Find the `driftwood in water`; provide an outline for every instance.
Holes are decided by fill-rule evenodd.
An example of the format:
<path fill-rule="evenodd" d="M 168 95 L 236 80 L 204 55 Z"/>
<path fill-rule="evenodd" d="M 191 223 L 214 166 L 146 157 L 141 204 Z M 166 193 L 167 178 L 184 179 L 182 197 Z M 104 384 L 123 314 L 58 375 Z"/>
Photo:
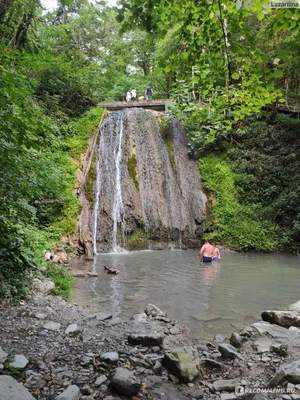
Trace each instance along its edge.
<path fill-rule="evenodd" d="M 113 267 L 104 266 L 104 268 L 108 274 L 119 274 L 120 272 L 121 271 L 117 268 Z"/>

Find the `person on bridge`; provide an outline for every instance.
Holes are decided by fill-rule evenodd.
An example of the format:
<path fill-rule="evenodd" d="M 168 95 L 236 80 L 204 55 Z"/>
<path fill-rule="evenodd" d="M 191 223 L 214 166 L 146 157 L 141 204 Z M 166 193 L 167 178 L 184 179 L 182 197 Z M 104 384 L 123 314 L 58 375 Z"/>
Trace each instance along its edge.
<path fill-rule="evenodd" d="M 201 261 L 204 263 L 211 262 L 212 262 L 213 254 L 215 247 L 207 240 L 206 239 L 204 245 L 200 248 L 198 259 L 201 255 L 202 259 Z"/>
<path fill-rule="evenodd" d="M 151 87 L 148 87 L 145 91 L 145 98 L 148 102 L 150 100 L 152 95 L 153 95 L 153 91 Z"/>
<path fill-rule="evenodd" d="M 134 89 L 132 90 L 131 91 L 131 100 L 134 101 L 136 100 L 137 94 L 136 90 Z"/>
<path fill-rule="evenodd" d="M 131 92 L 132 91 L 128 90 L 126 96 L 126 100 L 128 103 L 131 99 Z"/>

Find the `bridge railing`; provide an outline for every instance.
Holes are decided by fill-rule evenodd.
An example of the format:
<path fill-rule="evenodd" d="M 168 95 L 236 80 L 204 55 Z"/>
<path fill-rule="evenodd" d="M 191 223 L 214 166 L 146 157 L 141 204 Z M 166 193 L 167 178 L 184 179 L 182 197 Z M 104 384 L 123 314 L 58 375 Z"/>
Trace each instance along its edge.
<path fill-rule="evenodd" d="M 109 102 L 126 102 L 126 93 L 124 94 L 119 94 L 112 96 L 100 96 L 99 101 L 100 103 Z M 152 100 L 156 100 L 169 99 L 170 97 L 170 93 L 162 92 L 155 92 L 155 90 L 153 94 L 151 97 Z M 136 99 L 137 101 L 140 97 L 144 96 L 144 93 L 137 93 Z"/>

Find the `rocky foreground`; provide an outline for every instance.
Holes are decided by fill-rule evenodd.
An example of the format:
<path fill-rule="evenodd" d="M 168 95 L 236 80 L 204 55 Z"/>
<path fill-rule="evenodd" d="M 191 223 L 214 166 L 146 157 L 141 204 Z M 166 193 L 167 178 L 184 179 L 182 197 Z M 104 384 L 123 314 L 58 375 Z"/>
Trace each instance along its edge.
<path fill-rule="evenodd" d="M 300 399 L 300 330 L 300 309 L 283 312 L 266 312 L 262 314 L 265 321 L 255 323 L 239 333 L 233 333 L 229 344 L 222 335 L 218 335 L 211 343 L 199 344 L 190 337 L 187 330 L 165 316 L 164 312 L 149 304 L 144 313 L 133 316 L 132 321 L 126 322 L 107 313 L 88 316 L 85 310 L 58 297 L 41 295 L 20 306 L 0 309 L 0 400 L 86 400 L 101 399 L 106 400 L 133 399 L 170 400 L 215 399 L 227 400 L 239 398 L 235 393 L 236 387 L 279 389 L 281 393 L 249 394 L 243 398 L 252 399 L 275 398 Z"/>

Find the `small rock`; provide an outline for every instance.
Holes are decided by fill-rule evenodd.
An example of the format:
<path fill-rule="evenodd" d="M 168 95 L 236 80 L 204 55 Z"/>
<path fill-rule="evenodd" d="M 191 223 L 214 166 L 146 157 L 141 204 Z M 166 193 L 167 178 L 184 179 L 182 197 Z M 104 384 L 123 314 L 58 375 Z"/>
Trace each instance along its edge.
<path fill-rule="evenodd" d="M 133 321 L 137 323 L 145 323 L 149 322 L 147 320 L 147 314 L 145 313 L 139 313 L 141 314 L 136 314 L 130 319 Z"/>
<path fill-rule="evenodd" d="M 136 379 L 133 372 L 128 370 L 124 368 L 117 368 L 115 373 L 111 379 L 111 383 L 114 388 L 121 394 L 125 395 L 126 396 L 133 396 L 137 394 L 140 388 L 140 384 Z"/>
<path fill-rule="evenodd" d="M 261 353 L 269 352 L 271 347 L 272 343 L 270 340 L 263 338 L 261 339 L 259 339 L 254 342 L 254 346 L 258 354 L 263 354 Z"/>
<path fill-rule="evenodd" d="M 235 394 L 231 393 L 221 393 L 220 396 L 220 400 L 232 400 L 237 398 L 237 396 Z"/>
<path fill-rule="evenodd" d="M 159 361 L 156 361 L 154 367 L 153 366 L 153 370 L 156 374 L 160 374 L 162 370 L 163 366 L 162 365 Z"/>
<path fill-rule="evenodd" d="M 84 385 L 81 390 L 81 393 L 84 395 L 88 395 L 88 396 L 92 394 L 93 392 L 93 391 L 88 385 Z"/>
<path fill-rule="evenodd" d="M 10 367 L 21 370 L 26 368 L 27 364 L 28 366 L 29 360 L 23 355 L 14 355 L 11 362 L 9 362 L 9 367 Z"/>
<path fill-rule="evenodd" d="M 225 341 L 225 337 L 221 334 L 217 334 L 215 337 L 215 340 L 219 343 L 223 343 Z"/>
<path fill-rule="evenodd" d="M 146 386 L 147 388 L 160 387 L 162 383 L 162 378 L 157 376 L 148 376 L 146 380 Z"/>
<path fill-rule="evenodd" d="M 47 318 L 47 314 L 41 313 L 37 313 L 34 315 L 36 319 L 43 320 Z"/>
<path fill-rule="evenodd" d="M 245 339 L 246 338 L 242 336 L 235 332 L 233 333 L 232 334 L 230 340 L 230 344 L 235 347 L 238 348 L 240 347 L 242 343 Z"/>
<path fill-rule="evenodd" d="M 1 346 L 0 347 L 0 363 L 4 363 L 6 361 L 8 357 L 8 353 L 7 353 L 3 350 Z"/>
<path fill-rule="evenodd" d="M 223 369 L 225 366 L 224 364 L 213 359 L 206 358 L 201 360 L 201 364 L 203 364 L 207 367 L 219 369 Z"/>
<path fill-rule="evenodd" d="M 235 379 L 231 380 L 218 380 L 213 383 L 213 386 L 216 391 L 234 391 L 236 387 L 241 385 L 241 383 L 239 379 Z"/>
<path fill-rule="evenodd" d="M 145 310 L 145 312 L 148 316 L 157 317 L 165 317 L 167 316 L 166 313 L 165 313 L 156 306 L 152 304 L 148 304 L 148 305 Z"/>
<path fill-rule="evenodd" d="M 171 333 L 169 334 L 176 335 L 180 334 L 180 328 L 177 326 L 172 327 L 169 331 Z"/>
<path fill-rule="evenodd" d="M 76 324 L 72 324 L 70 325 L 66 328 L 65 333 L 67 335 L 74 336 L 72 337 L 77 336 L 81 333 L 82 329 Z"/>
<path fill-rule="evenodd" d="M 1 375 L 0 378 L 0 399 L 3 400 L 36 400 L 23 385 L 18 382 L 13 378 L 11 376 L 5 375 Z"/>
<path fill-rule="evenodd" d="M 98 277 L 98 273 L 92 271 L 88 271 L 87 274 L 89 277 Z"/>
<path fill-rule="evenodd" d="M 296 360 L 285 364 L 281 366 L 281 370 L 284 372 L 285 376 L 284 376 L 287 381 L 294 384 L 300 384 L 300 360 Z"/>
<path fill-rule="evenodd" d="M 147 368 L 150 368 L 150 366 L 148 362 L 141 358 L 134 357 L 130 356 L 129 359 L 130 362 L 132 366 Z"/>
<path fill-rule="evenodd" d="M 223 344 L 219 344 L 218 348 L 221 354 L 224 358 L 230 358 L 232 359 L 237 357 L 238 355 L 236 348 L 231 345 L 226 343 L 221 343 Z"/>
<path fill-rule="evenodd" d="M 284 400 L 291 400 L 292 399 L 289 395 L 285 394 L 281 394 L 280 397 Z"/>
<path fill-rule="evenodd" d="M 269 382 L 267 386 L 269 388 L 273 388 L 280 384 L 285 377 L 285 372 L 282 370 L 281 370 L 274 375 L 274 376 Z"/>
<path fill-rule="evenodd" d="M 98 377 L 94 384 L 95 384 L 96 387 L 99 387 L 100 386 L 107 381 L 107 376 L 105 375 L 100 375 L 102 376 Z"/>
<path fill-rule="evenodd" d="M 274 352 L 278 355 L 282 357 L 286 357 L 288 353 L 288 345 L 280 343 L 274 343 L 273 345 L 272 343 L 270 350 Z"/>
<path fill-rule="evenodd" d="M 100 392 L 103 394 L 107 392 L 108 390 L 108 386 L 106 385 L 101 385 Z"/>
<path fill-rule="evenodd" d="M 300 314 L 300 299 L 298 302 L 291 304 L 288 308 L 289 310 L 297 313 Z"/>
<path fill-rule="evenodd" d="M 108 352 L 101 354 L 100 359 L 100 360 L 105 362 L 108 363 L 117 363 L 118 359 L 119 361 L 119 356 L 117 352 Z"/>
<path fill-rule="evenodd" d="M 204 396 L 204 391 L 201 389 L 196 389 L 193 393 L 192 391 L 192 395 L 191 393 L 192 398 L 197 399 L 195 400 L 202 399 Z"/>
<path fill-rule="evenodd" d="M 44 329 L 52 331 L 55 331 L 60 329 L 61 325 L 62 324 L 51 321 L 47 321 L 49 322 L 46 322 L 42 325 Z"/>
<path fill-rule="evenodd" d="M 110 319 L 112 319 L 112 314 L 106 313 L 99 313 L 101 314 L 97 314 L 96 319 L 99 321 L 104 321 Z"/>
<path fill-rule="evenodd" d="M 75 385 L 71 385 L 63 392 L 58 396 L 54 399 L 57 400 L 79 400 L 81 395 L 80 393 L 80 389 Z"/>
<path fill-rule="evenodd" d="M 172 374 L 169 374 L 169 377 L 173 384 L 178 384 L 180 381 L 178 377 Z"/>
<path fill-rule="evenodd" d="M 270 323 L 278 325 L 283 327 L 288 328 L 292 326 L 300 327 L 300 315 L 292 311 L 263 311 L 261 315 L 263 321 L 266 321 Z"/>

